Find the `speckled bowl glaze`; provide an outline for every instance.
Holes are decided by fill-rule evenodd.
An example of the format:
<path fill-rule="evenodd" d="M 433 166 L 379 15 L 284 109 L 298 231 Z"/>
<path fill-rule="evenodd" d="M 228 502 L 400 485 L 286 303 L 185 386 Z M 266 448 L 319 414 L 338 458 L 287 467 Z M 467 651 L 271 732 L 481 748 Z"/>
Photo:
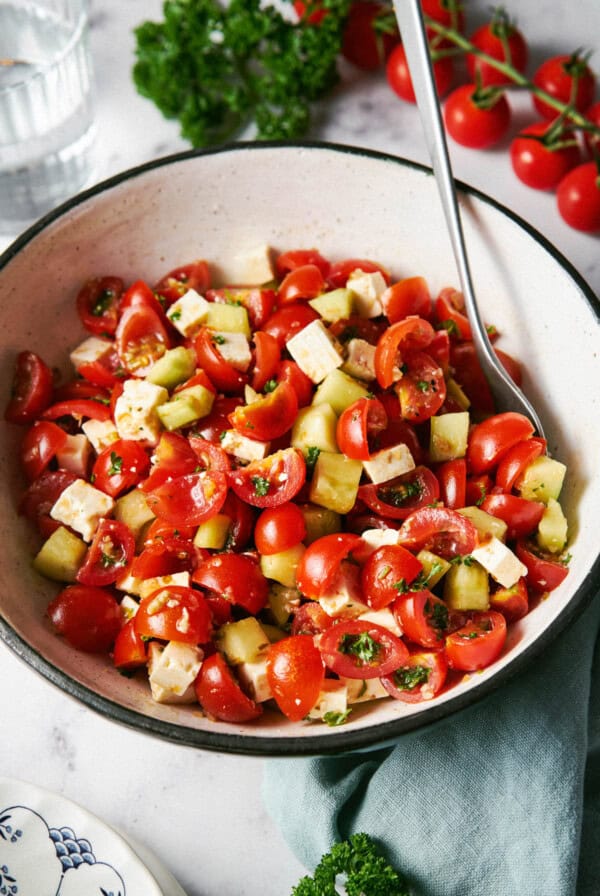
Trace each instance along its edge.
<path fill-rule="evenodd" d="M 0 577 L 0 631 L 6 643 L 43 676 L 106 717 L 174 742 L 213 750 L 268 755 L 309 755 L 370 748 L 392 742 L 407 732 L 439 720 L 490 693 L 542 652 L 597 591 L 600 577 L 600 476 L 597 471 L 600 452 L 599 303 L 568 262 L 520 219 L 481 194 L 463 186 L 460 199 L 474 279 L 485 317 L 502 332 L 502 347 L 525 363 L 524 387 L 542 417 L 552 453 L 569 465 L 562 500 L 570 521 L 572 561 L 566 582 L 512 629 L 506 651 L 496 663 L 431 702 L 411 705 L 387 699 L 356 710 L 345 725 L 335 728 L 301 722 L 295 725 L 276 713 L 266 713 L 258 724 L 239 726 L 208 721 L 196 707 L 156 705 L 145 681 L 119 676 L 107 658 L 78 653 L 52 632 L 43 611 L 57 587 L 41 579 L 31 568 L 32 534 L 15 509 L 23 485 L 18 466 L 19 429 L 3 425 L 1 448 L 0 531 L 3 553 Z M 36 350 L 50 363 L 63 367 L 68 351 L 84 338 L 74 311 L 74 297 L 81 282 L 93 275 L 116 274 L 129 281 L 140 276 L 152 282 L 169 269 L 197 257 L 207 257 L 224 280 L 231 257 L 266 242 L 278 249 L 318 247 L 328 258 L 370 257 L 384 263 L 396 278 L 419 274 L 426 276 L 432 293 L 458 280 L 431 170 L 406 161 L 356 149 L 323 145 L 237 145 L 206 154 L 189 153 L 159 160 L 113 178 L 67 203 L 24 234 L 0 259 L 0 322 L 2 405 L 6 404 L 16 352 L 25 348 Z"/>

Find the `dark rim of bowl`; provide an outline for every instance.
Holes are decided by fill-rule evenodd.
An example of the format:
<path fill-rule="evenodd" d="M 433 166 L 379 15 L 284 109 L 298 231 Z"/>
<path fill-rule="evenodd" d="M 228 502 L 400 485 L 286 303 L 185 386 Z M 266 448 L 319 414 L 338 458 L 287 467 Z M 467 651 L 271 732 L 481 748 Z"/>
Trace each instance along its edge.
<path fill-rule="evenodd" d="M 214 751 L 272 757 L 322 756 L 346 752 L 380 749 L 393 745 L 402 735 L 427 728 L 471 706 L 521 673 L 590 603 L 600 584 L 600 555 L 567 605 L 534 642 L 499 672 L 470 690 L 439 704 L 433 701 L 429 707 L 415 715 L 392 720 L 353 730 L 351 726 L 327 730 L 327 734 L 276 737 L 253 735 L 251 726 L 242 734 L 196 729 L 161 720 L 127 708 L 89 689 L 52 664 L 27 642 L 0 616 L 0 634 L 7 645 L 22 659 L 43 677 L 96 712 L 133 729 L 177 744 Z M 261 143 L 243 142 L 227 144 L 208 150 L 189 150 L 159 158 L 121 172 L 76 195 L 40 219 L 13 242 L 0 257 L 0 270 L 25 246 L 50 224 L 94 196 L 154 169 L 202 156 L 262 149 L 293 149 L 324 150 L 371 158 L 414 169 L 433 176 L 432 169 L 425 165 L 386 153 L 347 145 L 317 141 L 269 141 Z M 460 191 L 474 197 L 499 211 L 514 222 L 548 252 L 576 283 L 600 321 L 600 302 L 577 270 L 546 238 L 518 215 L 492 198 L 461 181 L 456 181 Z"/>

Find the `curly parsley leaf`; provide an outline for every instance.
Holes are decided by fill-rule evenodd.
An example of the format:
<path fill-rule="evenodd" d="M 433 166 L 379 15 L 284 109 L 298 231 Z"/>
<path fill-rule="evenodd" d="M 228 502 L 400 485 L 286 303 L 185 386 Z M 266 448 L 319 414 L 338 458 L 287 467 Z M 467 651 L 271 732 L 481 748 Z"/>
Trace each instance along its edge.
<path fill-rule="evenodd" d="M 338 81 L 337 60 L 341 46 L 343 29 L 351 0 L 322 0 L 328 12 L 317 27 L 306 21 L 292 21 L 270 6 L 264 6 L 260 0 L 232 0 L 226 7 L 216 0 L 165 0 L 162 22 L 146 21 L 135 29 L 136 51 L 133 79 L 139 93 L 153 101 L 165 117 L 180 120 L 182 136 L 196 147 L 213 145 L 235 137 L 245 127 L 254 120 L 258 139 L 294 139 L 306 133 L 310 125 L 311 104 L 325 96 Z"/>

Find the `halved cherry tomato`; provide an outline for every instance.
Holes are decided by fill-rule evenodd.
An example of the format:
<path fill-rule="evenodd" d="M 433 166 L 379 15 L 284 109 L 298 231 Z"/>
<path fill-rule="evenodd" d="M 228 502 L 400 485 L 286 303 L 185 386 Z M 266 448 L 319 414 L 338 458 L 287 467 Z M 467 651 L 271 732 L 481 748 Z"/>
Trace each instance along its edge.
<path fill-rule="evenodd" d="M 465 506 L 473 505 L 480 506 L 486 495 L 490 493 L 494 485 L 493 481 L 488 474 L 481 474 L 477 476 L 468 476 L 466 481 L 465 496 Z"/>
<path fill-rule="evenodd" d="M 546 450 L 546 441 L 538 437 L 532 437 L 514 445 L 505 453 L 496 470 L 495 480 L 496 486 L 505 492 L 510 492 L 519 476 L 529 464 Z"/>
<path fill-rule="evenodd" d="M 228 394 L 238 394 L 242 391 L 247 381 L 247 377 L 235 368 L 222 356 L 213 340 L 213 335 L 208 328 L 202 327 L 194 339 L 194 348 L 199 366 L 203 369 L 217 389 Z"/>
<path fill-rule="evenodd" d="M 118 439 L 110 444 L 100 452 L 93 465 L 92 474 L 95 487 L 113 497 L 117 496 L 139 484 L 146 476 L 150 468 L 150 459 L 138 441 Z"/>
<path fill-rule="evenodd" d="M 442 463 L 438 466 L 435 471 L 440 487 L 440 499 L 446 506 L 452 509 L 465 507 L 466 503 L 466 460 L 462 457 Z"/>
<path fill-rule="evenodd" d="M 516 620 L 526 615 L 529 609 L 529 600 L 526 577 L 521 577 L 516 584 L 510 587 L 498 587 L 490 596 L 490 608 L 502 613 L 509 623 Z"/>
<path fill-rule="evenodd" d="M 336 437 L 338 447 L 347 457 L 360 460 L 368 460 L 371 455 L 369 440 L 377 437 L 378 434 L 384 431 L 387 425 L 387 414 L 381 402 L 375 398 L 360 398 L 347 407 L 341 414 L 337 422 Z"/>
<path fill-rule="evenodd" d="M 238 396 L 226 396 L 218 395 L 215 399 L 210 413 L 205 417 L 200 419 L 195 425 L 193 430 L 194 434 L 212 442 L 218 442 L 223 432 L 230 429 L 229 416 L 243 400 Z"/>
<path fill-rule="evenodd" d="M 253 533 L 256 511 L 254 507 L 250 506 L 238 497 L 234 492 L 230 490 L 222 507 L 220 513 L 226 516 L 231 520 L 227 538 L 227 545 L 230 550 L 243 550 L 249 542 Z"/>
<path fill-rule="evenodd" d="M 405 636 L 418 645 L 431 648 L 438 648 L 442 646 L 444 638 L 450 628 L 450 620 L 448 607 L 443 600 L 436 596 L 429 589 L 422 589 L 397 596 L 392 608 L 395 615 L 399 622 Z"/>
<path fill-rule="evenodd" d="M 291 721 L 299 721 L 305 717 L 317 701 L 324 678 L 325 671 L 320 652 L 309 635 L 293 635 L 270 645 L 266 658 L 267 678 L 274 699 L 281 710 Z"/>
<path fill-rule="evenodd" d="M 400 528 L 400 542 L 410 550 L 416 552 L 422 549 L 427 549 L 447 559 L 457 556 L 463 556 L 471 553 L 478 543 L 477 531 L 471 521 L 454 510 L 438 507 L 423 507 L 412 512 L 404 521 Z"/>
<path fill-rule="evenodd" d="M 120 315 L 132 308 L 148 309 L 154 312 L 165 325 L 169 323 L 164 313 L 162 305 L 157 296 L 146 282 L 142 280 L 137 280 L 130 285 L 126 290 L 121 299 L 119 309 Z"/>
<path fill-rule="evenodd" d="M 133 670 L 144 667 L 147 663 L 147 650 L 146 643 L 142 637 L 136 632 L 134 625 L 134 618 L 128 620 L 119 632 L 114 643 L 113 654 L 113 661 L 116 668 L 126 670 Z"/>
<path fill-rule="evenodd" d="M 474 612 L 469 622 L 446 638 L 446 655 L 451 668 L 464 671 L 473 671 L 487 667 L 500 655 L 506 641 L 507 627 L 504 615 L 495 611 L 491 610 L 483 612 Z"/>
<path fill-rule="evenodd" d="M 388 271 L 379 264 L 367 259 L 350 258 L 332 264 L 327 277 L 327 281 L 331 289 L 345 287 L 351 274 L 358 270 L 367 273 L 381 273 L 388 286 L 390 283 L 390 276 Z"/>
<path fill-rule="evenodd" d="M 291 626 L 291 635 L 308 634 L 312 635 L 321 633 L 331 627 L 335 622 L 333 617 L 329 616 L 316 601 L 307 601 L 294 610 Z"/>
<path fill-rule="evenodd" d="M 189 436 L 189 443 L 200 465 L 202 470 L 215 470 L 223 472 L 228 472 L 231 468 L 231 463 L 228 455 L 220 446 L 201 438 L 194 436 Z"/>
<path fill-rule="evenodd" d="M 422 652 L 412 653 L 401 667 L 381 679 L 383 686 L 392 697 L 407 703 L 416 703 L 431 699 L 441 691 L 445 683 L 448 669 L 447 661 L 443 652 Z"/>
<path fill-rule="evenodd" d="M 514 412 L 504 412 L 493 416 L 475 426 L 471 431 L 469 437 L 466 457 L 469 470 L 475 474 L 488 472 L 494 468 L 508 451 L 519 442 L 531 437 L 534 432 L 534 427 L 530 420 L 522 414 Z"/>
<path fill-rule="evenodd" d="M 217 389 L 204 370 L 199 369 L 187 380 L 177 385 L 173 390 L 174 394 L 196 385 L 201 385 L 215 395 L 217 394 Z"/>
<path fill-rule="evenodd" d="M 302 370 L 295 361 L 284 359 L 279 364 L 276 375 L 276 379 L 278 383 L 289 383 L 296 393 L 299 408 L 304 407 L 309 404 L 312 400 L 314 389 L 314 385 L 312 381 Z"/>
<path fill-rule="evenodd" d="M 368 605 L 376 611 L 389 605 L 398 597 L 399 589 L 410 585 L 423 569 L 422 564 L 414 555 L 400 545 L 384 545 L 374 551 L 367 559 L 362 568 L 361 575 L 361 584 L 364 597 Z"/>
<path fill-rule="evenodd" d="M 185 531 L 189 527 L 184 527 L 184 532 L 179 529 L 168 527 L 171 534 L 155 535 L 150 542 L 146 542 L 142 551 L 134 558 L 130 568 L 131 575 L 136 578 L 143 579 L 172 575 L 182 572 L 193 573 L 203 556 L 204 552 L 194 546 L 190 538 L 186 538 Z M 161 525 L 165 528 L 162 521 L 158 521 Z"/>
<path fill-rule="evenodd" d="M 320 318 L 317 312 L 309 305 L 303 302 L 296 302 L 282 307 L 275 311 L 261 328 L 276 339 L 280 349 L 284 348 L 288 340 L 299 332 L 306 326 L 313 321 Z"/>
<path fill-rule="evenodd" d="M 442 369 L 445 375 L 449 372 L 450 364 L 450 338 L 446 329 L 437 330 L 433 339 L 427 347 L 427 353 Z"/>
<path fill-rule="evenodd" d="M 153 454 L 153 465 L 150 473 L 139 485 L 140 489 L 147 493 L 152 491 L 167 481 L 181 476 L 200 471 L 199 458 L 190 441 L 181 434 L 173 432 L 162 432 Z"/>
<path fill-rule="evenodd" d="M 11 397 L 5 411 L 4 417 L 7 422 L 18 424 L 32 424 L 48 406 L 52 400 L 53 386 L 53 378 L 52 371 L 38 355 L 30 351 L 22 351 L 17 356 L 11 390 Z"/>
<path fill-rule="evenodd" d="M 212 627 L 211 613 L 204 597 L 200 592 L 190 587 L 169 585 L 161 588 L 141 600 L 134 621 L 135 630 L 141 636 L 169 641 L 173 640 L 191 644 L 204 644 L 210 640 Z"/>
<path fill-rule="evenodd" d="M 241 607 L 255 616 L 265 606 L 268 595 L 268 583 L 257 562 L 247 554 L 221 553 L 210 556 L 199 565 L 193 575 L 193 582 L 223 597 L 231 603 Z"/>
<path fill-rule="evenodd" d="M 97 387 L 96 396 L 100 389 L 110 390 L 117 383 L 123 378 L 123 372 L 117 353 L 113 352 L 105 359 L 82 363 L 77 369 L 78 374 L 94 386 Z"/>
<path fill-rule="evenodd" d="M 542 551 L 529 540 L 519 540 L 516 545 L 516 553 L 518 558 L 527 568 L 527 581 L 528 587 L 539 593 L 552 591 L 559 586 L 568 574 L 568 566 L 549 554 Z"/>
<path fill-rule="evenodd" d="M 403 642 L 389 630 L 377 624 L 361 620 L 352 620 L 336 624 L 319 636 L 318 645 L 325 665 L 333 671 L 344 677 L 356 679 L 368 679 L 381 677 L 390 673 L 406 663 L 409 653 Z"/>
<path fill-rule="evenodd" d="M 303 555 L 297 568 L 296 575 L 297 587 L 305 595 L 316 600 L 327 593 L 338 574 L 341 562 L 355 549 L 359 548 L 362 543 L 360 536 L 352 533 L 335 533 L 320 537 L 309 545 Z"/>
<path fill-rule="evenodd" d="M 159 315 L 150 306 L 132 304 L 122 312 L 115 334 L 117 351 L 122 364 L 130 374 L 139 377 L 145 376 L 156 362 L 170 346 L 170 340 L 165 327 Z"/>
<path fill-rule="evenodd" d="M 198 260 L 181 266 L 172 270 L 157 282 L 153 291 L 162 298 L 167 307 L 177 300 L 189 290 L 193 289 L 203 295 L 210 285 L 210 273 L 208 263 L 204 260 Z"/>
<path fill-rule="evenodd" d="M 61 524 L 49 517 L 50 511 L 64 490 L 78 478 L 76 474 L 63 470 L 51 471 L 46 469 L 28 488 L 21 499 L 19 506 L 19 512 L 28 518 L 31 522 L 35 524 L 46 537 Z"/>
<path fill-rule="evenodd" d="M 254 333 L 255 353 L 254 367 L 251 384 L 255 391 L 261 392 L 268 381 L 275 377 L 279 367 L 281 356 L 281 351 L 276 339 L 270 334 L 263 331 L 258 331 Z"/>
<path fill-rule="evenodd" d="M 306 478 L 306 466 L 302 452 L 295 448 L 287 448 L 270 455 L 263 460 L 255 461 L 228 474 L 228 480 L 232 489 L 243 501 L 256 507 L 273 507 L 290 501 L 298 494 Z"/>
<path fill-rule="evenodd" d="M 378 484 L 372 483 L 358 487 L 358 496 L 370 509 L 381 516 L 391 519 L 405 519 L 417 509 L 435 502 L 439 497 L 439 484 L 434 473 L 428 467 L 418 466 L 411 471 L 386 482 Z"/>
<path fill-rule="evenodd" d="M 146 494 L 147 503 L 154 514 L 161 519 L 175 525 L 197 525 L 220 512 L 227 495 L 227 479 L 225 473 L 217 471 L 204 471 L 180 476 L 165 482 Z"/>
<path fill-rule="evenodd" d="M 111 411 L 109 406 L 101 401 L 93 399 L 83 398 L 75 398 L 57 402 L 46 408 L 41 415 L 42 419 L 51 420 L 55 420 L 64 417 L 71 416 L 79 420 L 86 418 L 101 421 L 105 421 L 111 419 Z"/>
<path fill-rule="evenodd" d="M 442 368 L 427 352 L 412 352 L 408 357 L 405 365 L 406 371 L 394 387 L 399 399 L 402 417 L 414 424 L 422 423 L 431 418 L 442 406 L 446 398 L 446 384 Z"/>
<path fill-rule="evenodd" d="M 240 723 L 252 721 L 262 714 L 262 706 L 244 694 L 223 657 L 217 652 L 208 657 L 204 660 L 194 686 L 197 698 L 204 711 L 211 717 L 230 723 Z"/>
<path fill-rule="evenodd" d="M 287 251 L 278 255 L 275 263 L 276 267 L 276 272 L 279 279 L 283 279 L 287 273 L 299 267 L 306 265 L 314 265 L 318 267 L 324 277 L 327 277 L 330 267 L 330 263 L 315 249 L 309 249 L 307 250 L 293 250 Z"/>
<path fill-rule="evenodd" d="M 104 586 L 114 583 L 122 572 L 130 563 L 133 557 L 135 549 L 135 540 L 131 531 L 124 522 L 112 519 L 101 519 L 91 544 L 76 577 L 78 582 L 83 585 Z"/>
<path fill-rule="evenodd" d="M 110 391 L 105 387 L 96 385 L 84 380 L 73 380 L 73 381 L 61 384 L 54 389 L 53 396 L 53 402 L 57 403 L 74 399 L 94 399 L 100 403 L 106 403 L 110 398 Z"/>
<path fill-rule="evenodd" d="M 31 481 L 35 480 L 47 467 L 50 462 L 65 445 L 67 441 L 67 433 L 60 427 L 50 421 L 37 421 L 26 433 L 21 446 L 21 463 L 27 478 Z"/>
<path fill-rule="evenodd" d="M 297 267 L 287 273 L 278 289 L 277 296 L 279 306 L 283 307 L 296 302 L 315 298 L 326 291 L 326 284 L 322 272 L 316 264 L 306 264 Z"/>
<path fill-rule="evenodd" d="M 124 288 L 122 278 L 107 276 L 88 280 L 79 291 L 76 300 L 77 311 L 84 327 L 90 332 L 96 335 L 111 335 L 115 333 L 118 321 L 119 304 Z"/>
<path fill-rule="evenodd" d="M 65 637 L 69 644 L 79 650 L 90 653 L 104 653 L 111 649 L 121 628 L 122 620 L 121 613 L 118 603 L 110 592 L 102 588 L 78 584 L 66 586 L 48 606 L 47 613 L 56 631 Z"/>
<path fill-rule="evenodd" d="M 226 287 L 208 290 L 206 294 L 207 300 L 216 302 L 240 304 L 247 309 L 249 322 L 254 331 L 262 328 L 273 312 L 276 301 L 276 292 L 272 289 L 236 287 Z"/>
<path fill-rule="evenodd" d="M 366 318 L 356 314 L 352 314 L 347 318 L 341 318 L 331 323 L 328 328 L 331 335 L 335 337 L 340 343 L 344 345 L 353 339 L 361 339 L 372 345 L 376 345 L 379 339 L 387 327 L 385 320 L 381 319 Z"/>
<path fill-rule="evenodd" d="M 470 340 L 472 336 L 470 324 L 465 312 L 463 294 L 459 291 L 450 287 L 442 289 L 435 301 L 435 316 L 439 324 L 443 325 L 448 330 L 449 335 L 456 336 L 463 340 Z"/>
<path fill-rule="evenodd" d="M 289 502 L 278 506 L 265 509 L 257 519 L 254 534 L 255 545 L 260 554 L 269 555 L 284 551 L 302 542 L 306 536 L 306 526 L 303 513 L 296 504 Z"/>
<path fill-rule="evenodd" d="M 235 430 L 248 438 L 260 441 L 269 441 L 279 438 L 291 428 L 296 419 L 298 411 L 298 403 L 296 393 L 292 386 L 287 383 L 279 383 L 274 390 L 263 397 L 259 397 L 249 405 L 238 406 L 230 417 L 230 422 Z"/>
<path fill-rule="evenodd" d="M 196 527 L 192 526 L 185 527 L 175 526 L 158 519 L 154 519 L 146 531 L 144 537 L 144 545 L 148 546 L 156 542 L 160 544 L 170 537 L 180 538 L 186 541 L 191 541 L 196 531 Z"/>
<path fill-rule="evenodd" d="M 402 418 L 399 399 L 394 392 L 384 392 L 377 395 L 378 399 L 383 405 L 388 418 L 386 429 L 374 440 L 374 449 L 381 449 L 402 443 L 407 445 L 417 466 L 421 463 L 423 458 L 423 451 L 416 431 L 412 424 Z"/>
<path fill-rule="evenodd" d="M 516 495 L 508 494 L 491 494 L 486 496 L 481 504 L 481 509 L 507 523 L 506 540 L 511 540 L 523 538 L 529 535 L 536 530 L 545 510 L 545 505 L 541 502 L 531 501 Z"/>
<path fill-rule="evenodd" d="M 375 368 L 379 385 L 384 389 L 390 387 L 398 377 L 394 371 L 400 368 L 404 360 L 404 353 L 412 353 L 427 346 L 434 339 L 435 332 L 429 322 L 419 317 L 411 316 L 391 325 L 383 334 L 377 344 L 375 354 Z"/>

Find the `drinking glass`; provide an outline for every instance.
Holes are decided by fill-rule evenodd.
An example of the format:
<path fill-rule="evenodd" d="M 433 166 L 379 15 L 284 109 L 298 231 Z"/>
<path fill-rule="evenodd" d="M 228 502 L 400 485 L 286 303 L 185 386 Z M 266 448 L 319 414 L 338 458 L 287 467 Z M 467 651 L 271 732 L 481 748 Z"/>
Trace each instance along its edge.
<path fill-rule="evenodd" d="M 0 233 L 15 235 L 39 217 L 84 187 L 92 178 L 94 163 L 94 146 L 93 76 L 88 44 L 88 0 L 0 0 Z"/>

